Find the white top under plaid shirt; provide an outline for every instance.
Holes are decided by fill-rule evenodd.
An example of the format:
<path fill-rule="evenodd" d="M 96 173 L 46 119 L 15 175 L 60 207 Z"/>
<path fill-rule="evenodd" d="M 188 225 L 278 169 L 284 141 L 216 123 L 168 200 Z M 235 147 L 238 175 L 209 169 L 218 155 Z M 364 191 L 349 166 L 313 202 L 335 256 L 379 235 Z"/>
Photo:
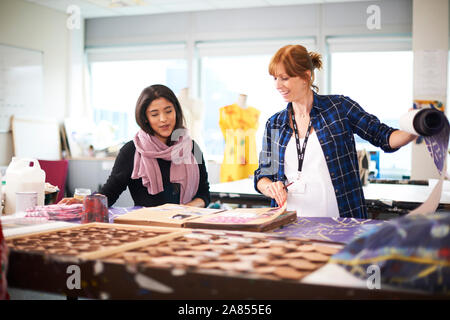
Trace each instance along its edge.
<path fill-rule="evenodd" d="M 314 93 L 313 105 L 310 114 L 312 125 L 315 130 L 324 154 L 336 196 L 340 217 L 367 218 L 367 212 L 359 172 L 356 147 L 353 134 L 357 134 L 362 138 L 379 147 L 386 152 L 398 151 L 389 146 L 389 138 L 392 132 L 396 130 L 380 122 L 377 117 L 366 112 L 354 101 L 343 95 L 319 95 Z M 254 175 L 254 186 L 257 191 L 256 185 L 259 179 L 266 177 L 273 181 L 286 181 L 284 169 L 285 149 L 293 133 L 292 129 L 289 125 L 289 111 L 293 104 L 289 103 L 285 109 L 275 114 L 267 121 L 263 141 L 263 146 L 259 158 L 259 166 Z M 271 205 L 276 207 L 276 201 L 272 199 Z"/>

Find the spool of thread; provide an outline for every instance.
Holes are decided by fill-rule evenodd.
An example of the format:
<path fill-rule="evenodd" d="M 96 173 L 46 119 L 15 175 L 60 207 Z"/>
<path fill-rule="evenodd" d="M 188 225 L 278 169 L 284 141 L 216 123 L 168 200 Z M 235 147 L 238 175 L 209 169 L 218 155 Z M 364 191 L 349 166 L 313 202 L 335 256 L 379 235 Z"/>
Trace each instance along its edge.
<path fill-rule="evenodd" d="M 421 136 L 432 136 L 438 133 L 444 129 L 445 125 L 448 121 L 444 113 L 438 110 L 431 108 L 424 108 L 422 109 L 417 109 L 409 112 L 402 116 L 399 121 L 400 127 L 403 130 L 410 133 Z"/>

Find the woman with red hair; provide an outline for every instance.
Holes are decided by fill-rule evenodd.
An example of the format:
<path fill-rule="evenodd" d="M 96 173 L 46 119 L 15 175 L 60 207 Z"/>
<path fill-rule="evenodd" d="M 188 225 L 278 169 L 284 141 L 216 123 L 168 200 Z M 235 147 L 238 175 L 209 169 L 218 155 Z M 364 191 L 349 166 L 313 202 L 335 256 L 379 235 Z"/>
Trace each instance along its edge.
<path fill-rule="evenodd" d="M 416 138 L 416 136 L 383 124 L 376 116 L 368 113 L 357 103 L 345 95 L 318 95 L 318 89 L 314 84 L 314 70 L 322 67 L 321 55 L 314 52 L 308 52 L 306 48 L 300 45 L 288 45 L 279 49 L 272 58 L 269 67 L 269 73 L 273 76 L 276 89 L 287 103 L 287 107 L 274 115 L 267 121 L 262 150 L 259 160 L 259 166 L 254 175 L 255 189 L 268 197 L 272 198 L 272 207 L 277 204 L 281 206 L 286 202 L 288 210 L 296 210 L 299 216 L 314 216 L 368 218 L 359 172 L 357 154 L 354 137 L 354 133 L 386 152 L 393 152 Z"/>

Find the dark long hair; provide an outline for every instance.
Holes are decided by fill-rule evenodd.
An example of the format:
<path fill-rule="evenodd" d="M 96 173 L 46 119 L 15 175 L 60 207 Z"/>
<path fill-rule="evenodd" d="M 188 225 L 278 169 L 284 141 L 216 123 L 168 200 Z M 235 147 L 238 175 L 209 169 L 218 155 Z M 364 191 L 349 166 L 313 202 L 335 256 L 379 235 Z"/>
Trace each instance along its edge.
<path fill-rule="evenodd" d="M 155 84 L 144 89 L 137 100 L 135 112 L 136 121 L 140 128 L 149 134 L 154 136 L 154 131 L 151 127 L 149 123 L 146 115 L 146 111 L 150 104 L 155 100 L 159 98 L 164 98 L 171 102 L 174 106 L 176 114 L 176 122 L 174 130 L 184 128 L 184 117 L 182 111 L 181 106 L 176 96 L 173 91 L 169 88 L 163 85 L 159 84 Z"/>

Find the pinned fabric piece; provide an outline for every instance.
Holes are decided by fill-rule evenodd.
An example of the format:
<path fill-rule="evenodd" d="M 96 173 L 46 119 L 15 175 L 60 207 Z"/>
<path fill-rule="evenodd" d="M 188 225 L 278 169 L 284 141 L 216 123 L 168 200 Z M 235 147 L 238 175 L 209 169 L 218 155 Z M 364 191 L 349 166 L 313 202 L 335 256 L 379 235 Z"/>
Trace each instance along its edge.
<path fill-rule="evenodd" d="M 24 216 L 28 218 L 31 217 L 40 217 L 45 218 L 49 220 L 56 220 L 67 221 L 72 220 L 81 219 L 83 208 L 83 204 L 73 204 L 69 205 L 61 204 L 53 204 L 55 205 L 37 206 L 33 207 L 26 210 L 26 215 Z"/>
<path fill-rule="evenodd" d="M 382 289 L 384 284 L 402 288 L 413 289 L 434 293 L 450 294 L 450 214 L 445 214 L 408 216 L 388 221 L 382 225 L 371 230 L 351 242 L 338 253 L 331 258 L 330 262 L 340 265 L 357 277 L 371 281 L 374 276 L 373 272 L 368 272 L 374 268 L 379 267 L 379 275 Z"/>
<path fill-rule="evenodd" d="M 410 215 L 421 214 L 433 214 L 438 207 L 441 196 L 443 185 L 443 181 L 447 173 L 446 161 L 447 157 L 449 139 L 450 127 L 448 120 L 443 111 L 443 107 L 441 103 L 437 101 L 430 101 L 416 100 L 414 103 L 414 110 L 409 112 L 400 118 L 400 128 L 405 131 L 413 134 L 422 136 L 426 144 L 429 153 L 432 158 L 437 169 L 440 175 L 440 179 L 428 198 L 423 204 L 409 213 Z"/>

